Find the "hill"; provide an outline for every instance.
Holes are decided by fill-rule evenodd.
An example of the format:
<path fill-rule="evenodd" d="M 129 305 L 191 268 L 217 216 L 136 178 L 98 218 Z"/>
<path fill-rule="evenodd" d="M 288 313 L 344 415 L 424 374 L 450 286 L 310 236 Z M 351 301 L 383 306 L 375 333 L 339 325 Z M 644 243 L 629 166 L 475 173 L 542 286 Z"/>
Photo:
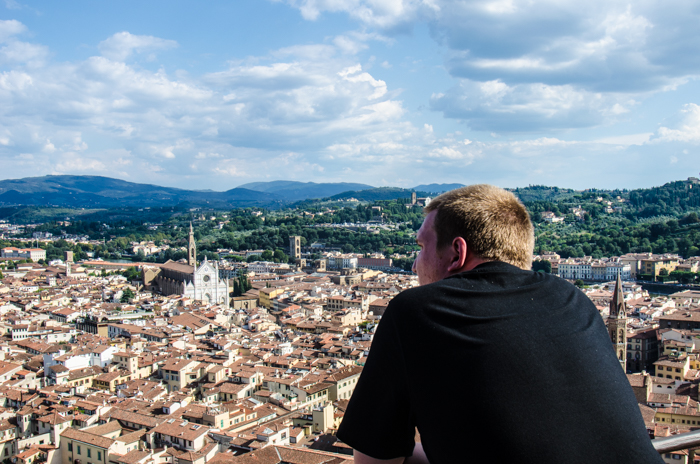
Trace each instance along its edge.
<path fill-rule="evenodd" d="M 194 191 L 147 184 L 134 183 L 102 176 L 76 176 L 60 175 L 8 180 L 0 181 L 0 205 L 28 205 L 97 208 L 122 207 L 151 207 L 185 205 L 223 208 L 253 206 L 272 206 L 285 202 L 282 197 L 269 193 L 240 188 L 235 188 L 224 192 L 202 191 Z"/>
<path fill-rule="evenodd" d="M 354 198 L 361 201 L 369 201 L 392 200 L 402 198 L 410 199 L 413 189 L 406 189 L 394 187 L 381 187 L 379 188 L 374 188 L 358 191 L 348 191 L 329 197 L 334 200 Z M 426 192 L 416 192 L 418 196 L 426 196 Z"/>
<path fill-rule="evenodd" d="M 360 191 L 374 188 L 368 184 L 350 183 L 323 183 L 287 181 L 279 180 L 277 181 L 248 183 L 238 187 L 277 195 L 290 202 L 315 198 L 323 198 L 328 197 L 349 191 Z"/>
<path fill-rule="evenodd" d="M 439 194 L 448 191 L 465 186 L 462 184 L 455 183 L 449 184 L 440 184 L 434 183 L 432 184 L 423 184 L 413 187 L 413 191 L 414 190 L 422 192 L 427 192 L 431 194 Z"/>

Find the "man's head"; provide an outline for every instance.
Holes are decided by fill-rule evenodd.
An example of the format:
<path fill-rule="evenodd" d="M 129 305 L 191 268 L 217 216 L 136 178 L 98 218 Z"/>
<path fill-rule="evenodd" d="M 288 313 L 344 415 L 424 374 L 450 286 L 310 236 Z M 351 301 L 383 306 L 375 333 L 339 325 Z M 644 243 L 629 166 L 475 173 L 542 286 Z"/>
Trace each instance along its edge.
<path fill-rule="evenodd" d="M 497 187 L 483 184 L 469 186 L 447 192 L 434 199 L 423 210 L 428 214 L 416 238 L 422 250 L 414 264 L 414 271 L 418 274 L 421 285 L 439 280 L 452 274 L 469 270 L 484 261 L 503 261 L 525 269 L 530 269 L 534 244 L 534 235 L 528 212 L 513 194 Z"/>

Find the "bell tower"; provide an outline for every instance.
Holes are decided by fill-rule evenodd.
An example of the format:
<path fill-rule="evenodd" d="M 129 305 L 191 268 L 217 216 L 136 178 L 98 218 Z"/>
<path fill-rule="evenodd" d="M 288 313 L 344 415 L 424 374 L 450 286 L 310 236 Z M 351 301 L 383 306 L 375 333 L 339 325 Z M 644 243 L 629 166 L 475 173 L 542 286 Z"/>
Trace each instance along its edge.
<path fill-rule="evenodd" d="M 627 339 L 626 328 L 627 324 L 626 309 L 620 275 L 618 272 L 615 288 L 610 305 L 609 315 L 607 323 L 608 331 L 617 357 L 625 373 L 626 371 L 626 351 Z"/>
<path fill-rule="evenodd" d="M 188 245 L 188 253 L 187 264 L 196 268 L 196 246 L 195 242 L 194 237 L 192 222 L 190 222 L 189 240 Z"/>

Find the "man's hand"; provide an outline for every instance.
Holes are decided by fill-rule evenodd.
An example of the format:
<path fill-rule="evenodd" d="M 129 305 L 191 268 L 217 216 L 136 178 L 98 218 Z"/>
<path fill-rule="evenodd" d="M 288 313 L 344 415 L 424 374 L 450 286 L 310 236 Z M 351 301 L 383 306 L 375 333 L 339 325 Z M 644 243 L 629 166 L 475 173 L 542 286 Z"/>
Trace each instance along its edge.
<path fill-rule="evenodd" d="M 366 455 L 354 449 L 354 459 L 356 464 L 430 464 L 422 448 L 422 444 L 419 442 L 414 445 L 413 455 L 409 457 L 401 457 L 387 460 L 377 459 Z"/>

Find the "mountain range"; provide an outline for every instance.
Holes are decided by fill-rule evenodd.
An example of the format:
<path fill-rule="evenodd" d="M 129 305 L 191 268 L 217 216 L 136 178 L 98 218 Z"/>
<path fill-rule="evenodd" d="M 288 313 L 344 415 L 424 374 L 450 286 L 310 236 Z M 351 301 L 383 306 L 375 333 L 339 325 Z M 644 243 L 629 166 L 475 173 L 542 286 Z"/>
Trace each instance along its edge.
<path fill-rule="evenodd" d="M 51 206 L 95 208 L 134 207 L 163 207 L 179 205 L 218 208 L 247 207 L 278 207 L 298 201 L 320 198 L 380 198 L 385 199 L 407 197 L 413 191 L 436 193 L 454 188 L 461 184 L 439 184 L 421 185 L 414 189 L 386 188 L 376 189 L 371 185 L 356 183 L 322 183 L 287 181 L 258 182 L 245 184 L 223 192 L 207 190 L 189 190 L 128 182 L 123 180 L 99 176 L 52 175 L 48 176 L 4 180 L 0 181 L 0 205 L 12 206 L 17 205 Z"/>

